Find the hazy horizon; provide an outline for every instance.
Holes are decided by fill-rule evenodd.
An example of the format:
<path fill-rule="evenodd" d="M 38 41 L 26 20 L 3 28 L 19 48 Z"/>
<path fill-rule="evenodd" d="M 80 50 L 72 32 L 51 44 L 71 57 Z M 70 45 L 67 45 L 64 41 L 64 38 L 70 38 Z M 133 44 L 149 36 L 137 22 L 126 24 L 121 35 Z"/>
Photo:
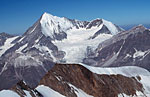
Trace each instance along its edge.
<path fill-rule="evenodd" d="M 150 17 L 150 13 L 148 13 L 148 12 L 150 8 L 149 3 L 150 1 L 146 0 L 128 0 L 124 1 L 118 0 L 81 0 L 70 1 L 68 0 L 26 0 L 22 1 L 18 0 L 1 0 L 0 7 L 1 14 L 0 17 L 0 32 L 5 32 L 13 34 L 22 34 L 32 25 L 37 21 L 44 12 L 47 12 L 53 15 L 61 17 L 66 17 L 72 19 L 85 20 L 89 21 L 94 19 L 97 18 L 102 18 L 122 27 L 126 26 L 127 25 L 139 25 L 137 24 L 149 25 Z"/>

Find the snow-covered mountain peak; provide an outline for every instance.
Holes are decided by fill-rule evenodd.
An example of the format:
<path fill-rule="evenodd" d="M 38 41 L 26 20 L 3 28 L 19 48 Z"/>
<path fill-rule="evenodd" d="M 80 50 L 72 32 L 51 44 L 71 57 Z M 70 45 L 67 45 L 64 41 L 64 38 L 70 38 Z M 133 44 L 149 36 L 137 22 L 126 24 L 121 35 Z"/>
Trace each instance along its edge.
<path fill-rule="evenodd" d="M 69 30 L 72 29 L 90 29 L 94 27 L 100 27 L 101 29 L 101 25 L 104 25 L 107 29 L 108 31 L 109 29 L 110 34 L 114 35 L 120 31 L 120 28 L 115 25 L 112 23 L 103 19 L 98 18 L 90 21 L 82 21 L 71 19 L 66 18 L 64 17 L 60 17 L 54 16 L 48 13 L 44 13 L 41 18 L 40 21 L 42 29 L 42 33 L 47 36 L 49 36 L 54 39 L 57 33 L 58 34 L 66 32 L 65 33 Z"/>
<path fill-rule="evenodd" d="M 42 17 L 40 21 L 42 28 L 43 35 L 44 34 L 47 36 L 51 36 L 49 37 L 54 38 L 54 33 L 58 33 L 63 32 L 71 28 L 73 25 L 69 20 L 63 17 L 59 17 L 51 15 L 52 14 L 44 13 L 42 16 Z"/>
<path fill-rule="evenodd" d="M 109 21 L 107 21 L 103 19 L 102 20 L 104 25 L 111 31 L 112 35 L 114 35 L 118 33 L 119 31 L 113 23 Z"/>
<path fill-rule="evenodd" d="M 63 17 L 58 17 L 51 14 L 45 12 L 42 16 L 41 21 L 40 19 L 41 24 L 45 22 L 47 22 L 52 21 L 52 22 L 60 24 L 60 23 L 69 22 L 69 20 L 67 18 Z"/>

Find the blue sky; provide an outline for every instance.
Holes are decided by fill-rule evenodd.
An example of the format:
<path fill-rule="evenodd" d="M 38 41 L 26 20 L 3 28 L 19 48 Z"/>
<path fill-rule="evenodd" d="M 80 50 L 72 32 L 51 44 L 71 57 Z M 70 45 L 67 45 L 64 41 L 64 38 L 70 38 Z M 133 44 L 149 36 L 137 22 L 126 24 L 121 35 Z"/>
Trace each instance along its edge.
<path fill-rule="evenodd" d="M 57 16 L 62 16 L 67 17 L 72 19 L 85 20 L 91 20 L 97 18 L 103 18 L 112 22 L 118 25 L 140 24 L 150 24 L 150 8 L 149 3 L 150 5 L 150 0 L 0 0 L 0 32 L 5 32 L 15 34 L 20 34 L 24 33 L 27 29 L 29 27 L 38 19 L 39 19 L 41 15 L 45 12 L 47 12 Z"/>

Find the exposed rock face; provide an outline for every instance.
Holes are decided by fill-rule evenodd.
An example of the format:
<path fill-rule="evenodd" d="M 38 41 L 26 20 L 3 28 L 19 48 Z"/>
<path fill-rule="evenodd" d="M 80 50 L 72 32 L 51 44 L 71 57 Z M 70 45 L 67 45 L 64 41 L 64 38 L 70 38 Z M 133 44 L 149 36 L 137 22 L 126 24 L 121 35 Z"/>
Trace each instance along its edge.
<path fill-rule="evenodd" d="M 28 85 L 25 85 L 27 84 L 22 81 L 19 81 L 18 83 L 11 88 L 11 90 L 15 91 L 20 97 L 26 97 L 27 95 L 25 92 L 25 91 L 29 93 L 30 96 L 31 94 L 31 97 L 44 97 L 35 89 L 30 88 Z"/>
<path fill-rule="evenodd" d="M 54 63 L 47 60 L 43 60 L 42 64 L 44 65 L 40 65 L 36 64 L 36 62 L 31 59 L 29 59 L 25 61 L 19 60 L 21 61 L 17 61 L 21 63 L 18 63 L 26 66 L 19 66 L 15 67 L 14 64 L 15 63 L 4 63 L 4 67 L 5 67 L 6 64 L 7 68 L 6 69 L 4 68 L 2 68 L 3 72 L 1 74 L 0 78 L 0 82 L 4 84 L 1 84 L 0 86 L 1 91 L 3 89 L 7 89 L 11 87 L 12 87 L 12 85 L 16 84 L 16 82 L 20 81 L 18 80 L 22 80 L 26 81 L 26 83 L 32 87 L 38 86 L 36 85 L 38 84 L 40 80 L 45 74 L 54 64 Z M 28 66 L 31 64 L 33 66 Z M 10 61 L 13 62 L 15 61 Z M 3 65 L 2 63 L 1 65 Z"/>
<path fill-rule="evenodd" d="M 98 35 L 103 33 L 110 34 L 111 34 L 111 33 L 108 28 L 104 25 L 101 29 L 101 30 L 98 31 L 93 35 L 92 39 L 93 39 L 98 36 Z"/>
<path fill-rule="evenodd" d="M 100 44 L 98 48 L 87 57 L 89 58 L 84 59 L 84 63 L 89 64 L 89 65 L 92 64 L 96 66 L 104 66 L 102 67 L 111 66 L 139 66 L 149 70 L 150 71 L 149 59 L 150 57 L 150 43 L 147 41 L 150 41 L 150 31 L 142 26 L 138 26 L 128 31 L 120 33 Z"/>
<path fill-rule="evenodd" d="M 71 84 L 80 89 L 81 89 L 86 92 L 86 93 L 95 97 L 118 97 L 118 94 L 122 94 L 123 93 L 127 95 L 135 95 L 137 90 L 143 92 L 143 87 L 141 83 L 139 83 L 137 79 L 133 77 L 132 78 L 123 76 L 121 75 L 106 75 L 104 74 L 100 75 L 93 73 L 84 67 L 80 65 L 74 64 L 56 64 L 42 79 L 40 82 L 41 85 L 49 86 L 51 88 L 68 97 L 77 97 L 77 96 L 74 89 L 71 88 L 69 84 Z"/>

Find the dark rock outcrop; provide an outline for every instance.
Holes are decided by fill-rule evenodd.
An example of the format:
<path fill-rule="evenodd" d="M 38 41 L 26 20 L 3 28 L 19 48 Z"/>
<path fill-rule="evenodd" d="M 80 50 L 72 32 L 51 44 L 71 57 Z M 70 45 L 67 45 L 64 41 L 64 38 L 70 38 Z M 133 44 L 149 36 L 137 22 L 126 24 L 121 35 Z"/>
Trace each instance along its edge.
<path fill-rule="evenodd" d="M 127 95 L 135 95 L 137 90 L 143 92 L 143 88 L 142 84 L 138 82 L 135 77 L 127 77 L 117 74 L 119 75 L 107 75 L 103 74 L 101 75 L 93 73 L 84 67 L 80 65 L 74 64 L 57 64 L 41 79 L 40 84 L 41 85 L 49 86 L 51 88 L 68 97 L 77 97 L 76 93 L 75 95 L 75 90 L 73 91 L 70 86 L 69 84 L 71 84 L 80 89 L 81 89 L 86 92 L 86 93 L 95 97 L 118 97 L 118 94 L 122 94 L 123 93 Z"/>
<path fill-rule="evenodd" d="M 17 93 L 20 97 L 26 97 L 27 95 L 25 92 L 25 91 L 29 93 L 32 97 L 44 97 L 35 89 L 30 88 L 27 84 L 26 86 L 26 83 L 22 81 L 20 81 L 10 89 Z"/>

